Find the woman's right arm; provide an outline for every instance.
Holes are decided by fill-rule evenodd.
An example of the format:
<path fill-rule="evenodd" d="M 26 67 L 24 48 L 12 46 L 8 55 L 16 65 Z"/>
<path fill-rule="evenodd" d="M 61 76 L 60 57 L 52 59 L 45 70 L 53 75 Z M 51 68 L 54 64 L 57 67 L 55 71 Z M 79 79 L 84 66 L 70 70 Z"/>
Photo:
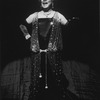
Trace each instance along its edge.
<path fill-rule="evenodd" d="M 20 26 L 19 26 L 24 35 L 26 39 L 26 40 L 30 38 L 31 37 L 28 31 L 26 26 L 21 24 Z"/>
<path fill-rule="evenodd" d="M 21 24 L 20 27 L 21 31 L 23 32 L 26 39 L 26 40 L 30 38 L 31 36 L 28 31 L 27 27 L 26 26 Z M 36 17 L 37 12 L 36 14 L 36 12 L 32 14 L 27 17 L 26 20 L 25 24 L 28 23 L 26 24 L 31 24 L 33 21 L 34 23 L 34 21 Z"/>
<path fill-rule="evenodd" d="M 26 22 L 29 24 L 32 24 L 30 23 L 34 22 L 35 19 L 37 15 L 37 12 L 36 12 L 32 14 L 26 18 Z"/>

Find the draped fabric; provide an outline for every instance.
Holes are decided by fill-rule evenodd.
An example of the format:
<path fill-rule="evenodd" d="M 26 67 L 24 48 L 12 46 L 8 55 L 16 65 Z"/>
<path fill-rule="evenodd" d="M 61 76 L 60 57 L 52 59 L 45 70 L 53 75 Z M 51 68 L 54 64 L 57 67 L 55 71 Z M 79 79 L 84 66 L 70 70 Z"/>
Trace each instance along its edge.
<path fill-rule="evenodd" d="M 31 78 L 32 78 L 31 74 L 32 68 L 31 63 L 32 65 L 32 61 L 30 57 L 29 58 L 19 59 L 18 61 L 14 61 L 8 64 L 7 65 L 2 72 L 1 77 L 1 83 L 0 81 L 1 89 L 1 100 L 28 100 L 30 92 Z M 69 92 L 68 94 L 70 94 L 70 92 L 76 95 L 81 99 L 78 100 L 98 100 L 99 95 L 99 91 L 98 91 L 100 88 L 99 84 L 100 84 L 99 78 L 97 78 L 97 73 L 96 75 L 95 71 L 91 70 L 91 66 L 86 65 L 78 62 L 72 61 L 66 61 L 68 62 L 63 61 L 63 70 L 67 80 L 68 80 L 69 83 L 67 88 Z M 51 75 L 51 80 L 53 84 L 54 82 Z M 71 95 L 71 97 L 75 97 L 72 94 Z M 50 91 L 53 93 L 56 91 Z M 38 95 L 38 97 L 40 96 L 41 98 L 41 95 Z M 52 98 L 54 100 L 56 100 L 57 99 L 54 99 Z M 46 93 L 45 95 L 47 95 Z M 35 100 L 34 98 L 33 100 Z M 63 100 L 62 98 L 61 100 Z M 73 100 L 75 100 L 74 98 Z M 40 83 L 41 85 L 41 82 Z M 42 83 L 43 85 L 43 82 Z M 51 98 L 49 99 L 50 100 Z"/>

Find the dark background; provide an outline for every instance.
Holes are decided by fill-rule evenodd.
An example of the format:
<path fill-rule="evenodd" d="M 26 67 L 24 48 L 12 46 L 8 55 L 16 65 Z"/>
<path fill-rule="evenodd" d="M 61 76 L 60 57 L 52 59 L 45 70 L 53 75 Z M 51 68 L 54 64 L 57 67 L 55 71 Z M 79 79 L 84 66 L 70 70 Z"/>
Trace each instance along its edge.
<path fill-rule="evenodd" d="M 55 3 L 55 10 L 60 12 L 61 13 L 68 19 L 74 17 L 72 16 L 79 17 L 79 20 L 74 20 L 70 22 L 68 26 L 65 27 L 65 26 L 62 27 L 62 31 L 64 47 L 63 52 L 63 60 L 74 60 L 88 65 L 93 69 L 99 72 L 99 67 L 100 67 L 98 55 L 99 55 L 99 50 L 98 48 L 100 44 L 99 43 L 99 1 L 97 0 L 56 0 Z M 2 5 L 2 12 L 1 10 L 2 15 L 1 20 L 2 27 L 1 36 L 1 69 L 2 69 L 9 63 L 22 58 L 30 56 L 30 40 L 26 41 L 23 35 L 23 34 L 19 28 L 19 25 L 24 23 L 25 20 L 30 14 L 40 10 L 38 0 L 2 0 L 1 7 Z M 29 30 L 31 33 L 30 27 Z"/>

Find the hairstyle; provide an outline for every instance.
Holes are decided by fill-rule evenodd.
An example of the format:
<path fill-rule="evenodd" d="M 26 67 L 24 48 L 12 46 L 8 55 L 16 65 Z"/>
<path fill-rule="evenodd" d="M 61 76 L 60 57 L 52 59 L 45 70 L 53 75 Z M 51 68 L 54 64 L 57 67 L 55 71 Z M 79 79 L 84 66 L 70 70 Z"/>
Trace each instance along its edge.
<path fill-rule="evenodd" d="M 40 2 L 41 2 L 41 0 L 37 0 Z M 55 0 L 50 0 L 53 2 Z"/>

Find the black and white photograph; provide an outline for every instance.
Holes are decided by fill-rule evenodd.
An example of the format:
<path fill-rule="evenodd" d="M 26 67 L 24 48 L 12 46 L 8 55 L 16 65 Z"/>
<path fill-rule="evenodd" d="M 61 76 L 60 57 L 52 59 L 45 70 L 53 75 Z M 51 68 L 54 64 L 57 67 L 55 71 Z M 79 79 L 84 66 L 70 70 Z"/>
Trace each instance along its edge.
<path fill-rule="evenodd" d="M 0 100 L 100 100 L 100 58 L 99 51 L 100 43 L 99 14 L 100 16 L 99 9 L 99 0 L 2 0 L 1 5 L 1 17 L 0 52 Z"/>

